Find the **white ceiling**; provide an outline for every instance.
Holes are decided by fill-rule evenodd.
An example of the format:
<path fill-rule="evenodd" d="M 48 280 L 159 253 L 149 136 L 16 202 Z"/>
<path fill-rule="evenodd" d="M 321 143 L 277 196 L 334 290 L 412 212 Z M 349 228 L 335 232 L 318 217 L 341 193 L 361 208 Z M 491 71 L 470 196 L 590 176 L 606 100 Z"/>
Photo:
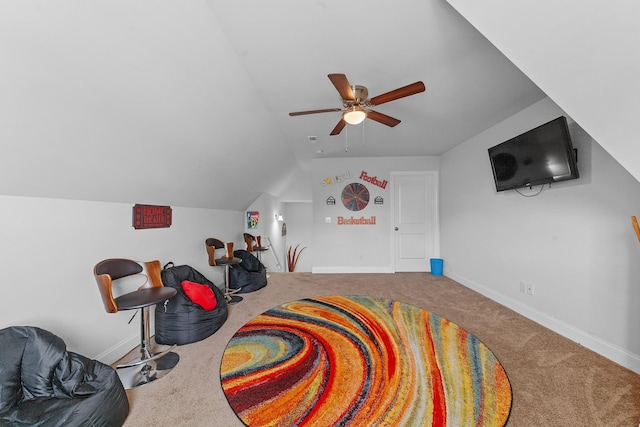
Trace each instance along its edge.
<path fill-rule="evenodd" d="M 0 2 L 0 148 L 0 194 L 244 210 L 263 191 L 278 196 L 298 170 L 309 171 L 312 157 L 348 157 L 438 155 L 546 96 L 444 0 L 356 1 L 242 0 L 230 1 L 108 0 L 13 0 Z M 403 121 L 393 129 L 368 120 L 361 126 L 349 126 L 337 137 L 328 136 L 340 117 L 340 112 L 290 117 L 291 111 L 341 107 L 339 96 L 326 74 L 345 73 L 352 84 L 366 85 L 371 97 L 420 80 L 426 84 L 426 92 L 381 105 L 375 109 Z M 315 145 L 309 142 L 308 136 L 318 136 Z"/>

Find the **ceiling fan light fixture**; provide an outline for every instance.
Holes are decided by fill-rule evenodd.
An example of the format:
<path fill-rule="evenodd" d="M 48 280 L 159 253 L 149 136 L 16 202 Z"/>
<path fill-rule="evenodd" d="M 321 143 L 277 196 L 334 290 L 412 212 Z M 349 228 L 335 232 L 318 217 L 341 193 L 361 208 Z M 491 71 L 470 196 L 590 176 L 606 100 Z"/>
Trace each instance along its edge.
<path fill-rule="evenodd" d="M 365 86 L 357 85 L 351 85 L 344 74 L 333 73 L 328 75 L 331 82 L 337 91 L 342 101 L 342 108 L 331 108 L 292 112 L 288 115 L 293 116 L 312 114 L 334 112 L 341 112 L 341 116 L 339 121 L 329 135 L 334 136 L 340 134 L 347 124 L 356 125 L 361 123 L 366 119 L 368 119 L 390 127 L 398 125 L 401 121 L 395 118 L 371 109 L 364 109 L 363 106 L 367 108 L 374 107 L 402 98 L 424 92 L 426 88 L 423 82 L 419 81 L 376 96 L 372 98 L 368 98 L 368 90 Z"/>
<path fill-rule="evenodd" d="M 353 105 L 346 110 L 343 114 L 343 118 L 348 124 L 355 125 L 360 124 L 366 117 L 366 111 L 361 108 L 361 107 L 357 105 Z"/>

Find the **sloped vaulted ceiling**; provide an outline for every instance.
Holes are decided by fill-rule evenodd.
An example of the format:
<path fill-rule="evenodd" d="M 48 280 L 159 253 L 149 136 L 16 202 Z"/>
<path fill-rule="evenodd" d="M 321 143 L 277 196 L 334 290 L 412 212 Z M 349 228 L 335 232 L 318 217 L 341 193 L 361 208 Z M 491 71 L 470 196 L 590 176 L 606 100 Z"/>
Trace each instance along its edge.
<path fill-rule="evenodd" d="M 0 46 L 3 57 L 0 104 L 0 132 L 3 151 L 0 172 L 0 193 L 5 194 L 122 202 L 140 202 L 241 210 L 263 192 L 270 192 L 298 167 L 295 158 L 287 148 L 269 110 L 257 95 L 254 86 L 204 2 L 142 2 L 26 1 L 22 2 L 3 2 L 0 6 Z"/>
<path fill-rule="evenodd" d="M 640 3 L 636 1 L 605 2 L 597 0 L 569 1 L 509 0 L 490 0 L 481 2 L 470 0 L 448 0 L 457 10 L 531 79 L 636 178 L 640 180 L 640 147 L 637 124 L 640 113 L 640 57 L 637 53 L 640 46 L 640 31 L 638 25 L 640 14 Z"/>
<path fill-rule="evenodd" d="M 297 0 L 178 1 L 162 0 L 10 0 L 0 2 L 0 194 L 12 195 L 243 210 L 263 192 L 278 196 L 292 177 L 309 172 L 313 157 L 361 157 L 438 155 L 544 97 L 544 93 L 444 0 L 367 0 L 306 2 Z M 289 111 L 340 107 L 339 97 L 326 76 L 330 73 L 346 73 L 351 83 L 367 86 L 372 97 L 422 79 L 428 91 L 380 106 L 379 111 L 403 121 L 392 129 L 369 120 L 334 137 L 328 135 L 341 116 L 337 113 L 290 118 Z M 317 144 L 310 144 L 308 136 L 317 136 Z"/>

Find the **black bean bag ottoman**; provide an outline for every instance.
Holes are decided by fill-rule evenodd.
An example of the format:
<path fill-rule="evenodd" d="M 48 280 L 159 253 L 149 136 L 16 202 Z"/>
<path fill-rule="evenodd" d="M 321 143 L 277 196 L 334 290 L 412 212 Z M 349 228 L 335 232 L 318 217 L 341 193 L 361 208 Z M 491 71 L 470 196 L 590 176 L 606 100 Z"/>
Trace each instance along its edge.
<path fill-rule="evenodd" d="M 68 427 L 91 426 L 122 426 L 129 413 L 129 403 L 123 386 L 115 370 L 109 366 L 73 352 L 68 352 L 62 339 L 50 332 L 36 327 L 22 326 L 0 329 L 0 426 L 63 426 Z"/>
<path fill-rule="evenodd" d="M 164 286 L 174 287 L 178 293 L 165 304 L 157 304 L 155 310 L 155 340 L 158 344 L 181 345 L 200 341 L 212 335 L 224 324 L 228 316 L 228 306 L 223 292 L 216 285 L 195 269 L 187 265 L 175 266 L 171 262 L 162 269 L 161 276 Z M 210 297 L 206 302 L 201 301 L 202 293 L 198 292 L 194 297 L 194 292 L 182 285 L 186 281 L 189 287 L 206 291 Z"/>
<path fill-rule="evenodd" d="M 240 289 L 235 293 L 246 293 L 253 292 L 266 286 L 267 284 L 267 278 L 266 267 L 252 254 L 245 250 L 235 250 L 234 257 L 242 259 L 241 263 L 230 266 L 229 279 L 229 288 L 233 290 Z"/>

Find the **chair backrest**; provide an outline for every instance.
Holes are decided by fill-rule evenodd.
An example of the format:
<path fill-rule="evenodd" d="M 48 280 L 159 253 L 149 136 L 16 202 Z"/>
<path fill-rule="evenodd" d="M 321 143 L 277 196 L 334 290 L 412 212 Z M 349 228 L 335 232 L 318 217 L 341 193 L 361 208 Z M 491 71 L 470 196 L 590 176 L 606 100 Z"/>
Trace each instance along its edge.
<path fill-rule="evenodd" d="M 253 248 L 254 246 L 253 242 L 255 242 L 256 241 L 255 236 L 252 235 L 248 233 L 244 233 L 243 235 L 247 248 L 246 250 L 249 252 L 253 252 Z"/>
<path fill-rule="evenodd" d="M 100 292 L 106 312 L 115 313 L 119 311 L 113 293 L 113 281 L 129 276 L 138 275 L 144 275 L 147 279 L 139 289 L 158 287 L 163 287 L 163 283 L 161 277 L 161 265 L 159 260 L 145 262 L 141 262 L 120 258 L 112 258 L 101 261 L 94 266 L 94 276 Z"/>
<path fill-rule="evenodd" d="M 214 238 L 206 238 L 205 243 L 208 255 L 208 261 L 210 266 L 216 266 L 215 257 L 215 249 L 225 249 L 225 244 L 221 240 Z"/>

